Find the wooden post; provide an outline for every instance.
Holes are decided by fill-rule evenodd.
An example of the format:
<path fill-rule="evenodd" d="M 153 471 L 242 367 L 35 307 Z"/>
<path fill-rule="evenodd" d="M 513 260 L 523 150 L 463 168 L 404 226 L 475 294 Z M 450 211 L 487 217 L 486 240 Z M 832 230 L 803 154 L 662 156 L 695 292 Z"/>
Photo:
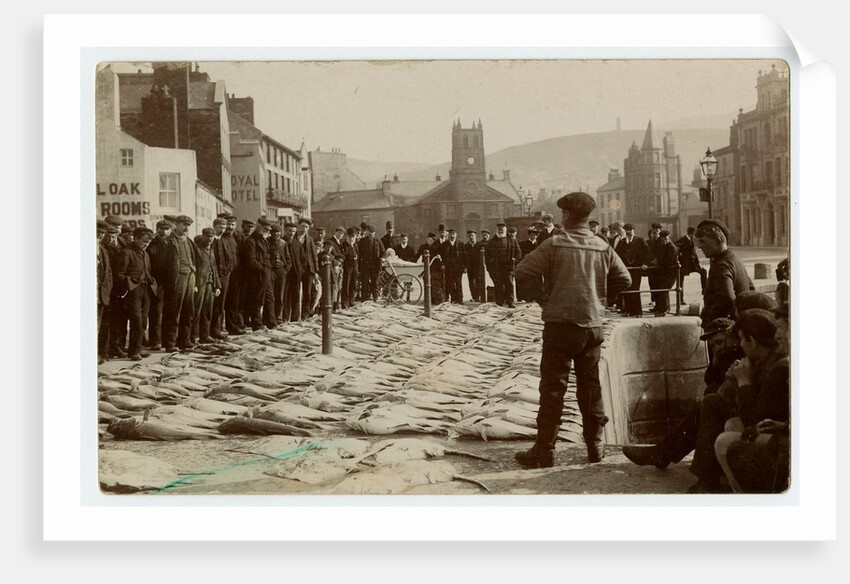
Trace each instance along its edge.
<path fill-rule="evenodd" d="M 431 318 L 431 288 L 430 265 L 430 253 L 427 249 L 423 251 L 422 257 L 424 269 L 423 277 L 424 289 L 424 307 L 425 311 L 424 313 L 426 317 Z"/>
<path fill-rule="evenodd" d="M 480 276 L 480 292 L 481 294 L 480 301 L 483 305 L 483 303 L 487 302 L 486 269 L 485 252 L 485 246 L 482 245 L 480 249 L 480 259 L 481 263 Z"/>
<path fill-rule="evenodd" d="M 676 292 L 676 314 L 677 316 L 681 315 L 681 299 L 683 299 L 683 287 L 680 283 L 680 274 L 681 268 L 680 264 L 677 259 L 676 264 L 676 278 L 675 282 Z"/>
<path fill-rule="evenodd" d="M 322 354 L 331 355 L 333 351 L 332 326 L 332 288 L 331 265 L 330 253 L 322 256 L 321 269 L 322 293 L 321 303 L 322 321 Z"/>

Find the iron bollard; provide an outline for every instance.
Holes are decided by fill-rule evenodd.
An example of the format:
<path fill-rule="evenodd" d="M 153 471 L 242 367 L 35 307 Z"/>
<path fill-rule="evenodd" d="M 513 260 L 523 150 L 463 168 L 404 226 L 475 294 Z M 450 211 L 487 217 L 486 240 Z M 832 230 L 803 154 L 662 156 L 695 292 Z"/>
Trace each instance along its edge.
<path fill-rule="evenodd" d="M 423 258 L 424 271 L 423 276 L 425 317 L 431 318 L 431 288 L 430 265 L 430 252 L 424 249 L 422 258 Z"/>
<path fill-rule="evenodd" d="M 332 326 L 332 291 L 331 260 L 329 255 L 324 255 L 322 259 L 321 268 L 322 294 L 321 302 L 322 322 L 322 354 L 331 355 L 333 351 Z"/>
<path fill-rule="evenodd" d="M 677 259 L 676 264 L 676 278 L 675 282 L 676 292 L 676 315 L 679 316 L 681 315 L 681 302 L 683 298 L 683 287 L 680 283 L 680 272 L 681 268 L 680 264 Z"/>

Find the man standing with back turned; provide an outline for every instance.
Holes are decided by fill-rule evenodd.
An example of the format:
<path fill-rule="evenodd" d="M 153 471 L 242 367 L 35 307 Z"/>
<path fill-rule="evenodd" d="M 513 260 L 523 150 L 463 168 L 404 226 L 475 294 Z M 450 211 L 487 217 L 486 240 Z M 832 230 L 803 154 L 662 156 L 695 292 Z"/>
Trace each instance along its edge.
<path fill-rule="evenodd" d="M 563 405 L 572 361 L 576 370 L 577 398 L 582 417 L 583 434 L 590 462 L 599 462 L 604 456 L 602 441 L 603 429 L 608 420 L 604 413 L 598 367 L 603 334 L 602 321 L 605 299 L 610 290 L 616 293 L 631 285 L 631 277 L 623 262 L 609 245 L 593 234 L 588 225 L 588 217 L 596 205 L 592 197 L 582 192 L 574 192 L 564 196 L 556 202 L 563 211 L 564 231 L 545 240 L 516 267 L 517 286 L 533 289 L 533 283 L 545 274 L 547 279 L 546 296 L 534 298 L 543 307 L 542 316 L 544 323 L 539 406 L 535 444 L 530 450 L 516 454 L 515 459 L 526 468 L 553 467 L 555 445 L 560 427 Z"/>

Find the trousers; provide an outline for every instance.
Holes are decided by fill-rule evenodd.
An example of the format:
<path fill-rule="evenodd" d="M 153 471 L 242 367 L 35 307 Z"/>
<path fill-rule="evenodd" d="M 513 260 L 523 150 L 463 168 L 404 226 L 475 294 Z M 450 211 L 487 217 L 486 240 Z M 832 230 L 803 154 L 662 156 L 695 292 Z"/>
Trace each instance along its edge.
<path fill-rule="evenodd" d="M 194 301 L 195 273 L 179 274 L 176 279 L 165 291 L 162 331 L 164 345 L 171 347 L 177 345 L 180 349 L 188 345 L 194 316 Z"/>
<path fill-rule="evenodd" d="M 540 368 L 541 378 L 539 386 L 540 402 L 537 418 L 537 434 L 535 445 L 538 449 L 554 449 L 560 427 L 564 398 L 567 390 L 571 365 L 575 366 L 577 400 L 582 418 L 583 436 L 587 444 L 601 439 L 603 428 L 608 419 L 604 412 L 598 366 L 603 338 L 603 327 L 584 328 L 571 323 L 545 323 L 543 333 L 543 348 Z"/>

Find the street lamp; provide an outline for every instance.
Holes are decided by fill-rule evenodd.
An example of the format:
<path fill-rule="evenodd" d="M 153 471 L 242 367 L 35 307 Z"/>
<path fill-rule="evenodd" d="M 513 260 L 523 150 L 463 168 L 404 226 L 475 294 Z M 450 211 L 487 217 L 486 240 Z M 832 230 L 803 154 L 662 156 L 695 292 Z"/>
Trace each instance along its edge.
<path fill-rule="evenodd" d="M 525 196 L 525 204 L 527 209 L 527 213 L 530 218 L 531 215 L 531 210 L 533 203 L 534 199 L 529 189 L 529 191 Z"/>
<path fill-rule="evenodd" d="M 712 187 L 712 180 L 716 173 L 717 165 L 718 164 L 717 159 L 713 156 L 709 147 L 708 147 L 705 156 L 700 160 L 700 164 L 703 173 L 707 179 L 707 191 L 706 196 L 708 203 L 708 218 L 712 219 L 712 202 L 713 198 Z"/>

